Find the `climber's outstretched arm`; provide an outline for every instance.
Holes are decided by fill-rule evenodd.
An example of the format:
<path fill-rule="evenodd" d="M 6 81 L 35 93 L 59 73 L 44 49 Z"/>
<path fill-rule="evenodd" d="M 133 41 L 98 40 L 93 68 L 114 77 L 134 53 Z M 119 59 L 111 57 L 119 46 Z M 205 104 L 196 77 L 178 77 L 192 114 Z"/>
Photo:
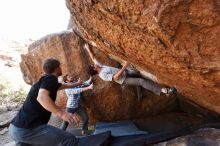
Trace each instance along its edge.
<path fill-rule="evenodd" d="M 119 79 L 122 75 L 123 73 L 126 69 L 129 64 L 127 61 L 126 61 L 122 68 L 113 76 L 113 80 L 115 81 Z"/>
<path fill-rule="evenodd" d="M 94 55 L 94 54 L 87 43 L 84 45 L 84 47 L 87 51 L 88 52 L 90 57 L 95 64 L 96 64 L 97 60 Z"/>

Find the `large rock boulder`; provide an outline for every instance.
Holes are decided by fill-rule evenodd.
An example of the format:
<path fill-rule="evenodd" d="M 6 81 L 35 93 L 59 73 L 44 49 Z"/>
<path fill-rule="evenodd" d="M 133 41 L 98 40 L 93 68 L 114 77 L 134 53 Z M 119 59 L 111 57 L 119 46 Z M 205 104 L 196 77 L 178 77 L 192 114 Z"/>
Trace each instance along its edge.
<path fill-rule="evenodd" d="M 168 0 L 164 1 L 156 0 L 139 1 L 123 0 L 119 1 L 111 0 L 66 0 L 66 3 L 71 13 L 71 17 L 69 27 L 74 29 L 78 34 L 91 44 L 107 54 L 110 54 L 119 58 L 130 62 L 137 67 L 154 75 L 159 82 L 171 86 L 176 86 L 179 92 L 190 100 L 212 111 L 220 113 L 220 40 L 220 22 L 219 24 L 220 17 L 219 13 L 220 5 L 219 1 L 213 0 Z M 111 96 L 111 101 L 118 97 Z M 121 100 L 115 100 L 118 105 Z M 141 111 L 142 106 L 139 106 L 138 110 Z M 98 92 L 106 92 L 106 90 L 102 90 Z M 105 105 L 102 100 L 100 104 Z M 128 103 L 133 105 L 135 103 Z M 129 111 L 127 114 L 130 115 Z M 134 112 L 135 110 L 130 111 Z"/>
<path fill-rule="evenodd" d="M 105 121 L 117 120 L 130 119 L 134 119 L 151 115 L 159 114 L 159 113 L 173 110 L 175 107 L 175 98 L 169 97 L 157 96 L 152 93 L 143 91 L 144 96 L 140 103 L 137 99 L 136 88 L 132 87 L 121 86 L 116 83 L 110 82 L 106 82 L 102 81 L 98 76 L 93 79 L 94 83 L 94 88 L 93 95 L 89 97 L 84 97 L 83 103 L 87 110 L 92 121 L 100 120 Z M 20 65 L 21 66 L 25 81 L 30 84 L 32 84 L 37 81 L 39 77 L 43 74 L 42 67 L 43 61 L 47 58 L 53 57 L 59 59 L 61 63 L 63 71 L 63 74 L 69 73 L 78 76 L 85 80 L 89 77 L 87 73 L 87 65 L 91 63 L 91 61 L 88 55 L 82 47 L 83 41 L 76 33 L 69 31 L 48 35 L 41 39 L 30 45 L 29 49 L 28 54 L 22 56 L 22 61 Z M 111 59 L 104 53 L 93 48 L 95 53 L 99 60 L 105 64 L 115 66 L 119 64 Z M 64 108 L 66 103 L 65 93 L 60 92 L 57 100 L 57 104 Z"/>

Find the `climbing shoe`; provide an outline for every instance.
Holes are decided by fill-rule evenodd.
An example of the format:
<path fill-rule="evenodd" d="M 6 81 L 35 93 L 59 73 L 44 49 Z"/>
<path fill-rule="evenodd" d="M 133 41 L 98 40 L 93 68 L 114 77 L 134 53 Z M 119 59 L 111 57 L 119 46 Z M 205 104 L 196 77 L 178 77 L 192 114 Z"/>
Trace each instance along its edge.
<path fill-rule="evenodd" d="M 172 88 L 167 88 L 167 94 L 166 92 L 167 96 L 170 96 L 177 93 L 177 89 L 174 87 L 170 87 Z"/>

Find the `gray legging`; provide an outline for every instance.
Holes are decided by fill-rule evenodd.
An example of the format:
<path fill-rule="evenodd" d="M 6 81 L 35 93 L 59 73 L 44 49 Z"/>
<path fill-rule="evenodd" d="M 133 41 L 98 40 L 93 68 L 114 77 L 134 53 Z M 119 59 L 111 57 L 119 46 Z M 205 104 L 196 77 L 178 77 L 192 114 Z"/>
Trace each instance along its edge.
<path fill-rule="evenodd" d="M 146 89 L 150 91 L 151 91 L 157 95 L 160 95 L 161 93 L 161 89 L 162 87 L 158 84 L 154 82 L 153 81 L 148 79 L 142 78 L 138 77 L 140 78 L 129 77 L 130 76 L 126 77 L 126 78 L 123 83 L 125 85 L 141 86 Z"/>

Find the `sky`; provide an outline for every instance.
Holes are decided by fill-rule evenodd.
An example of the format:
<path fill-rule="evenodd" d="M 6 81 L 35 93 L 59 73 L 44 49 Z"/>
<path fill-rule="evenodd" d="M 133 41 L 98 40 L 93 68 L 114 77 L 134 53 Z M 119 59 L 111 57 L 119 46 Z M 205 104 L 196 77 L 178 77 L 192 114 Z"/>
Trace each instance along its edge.
<path fill-rule="evenodd" d="M 0 38 L 3 38 L 13 40 L 23 40 L 31 38 L 32 39 L 38 39 L 48 34 L 66 30 L 68 25 L 69 17 L 69 11 L 65 4 L 65 0 L 0 0 Z"/>

